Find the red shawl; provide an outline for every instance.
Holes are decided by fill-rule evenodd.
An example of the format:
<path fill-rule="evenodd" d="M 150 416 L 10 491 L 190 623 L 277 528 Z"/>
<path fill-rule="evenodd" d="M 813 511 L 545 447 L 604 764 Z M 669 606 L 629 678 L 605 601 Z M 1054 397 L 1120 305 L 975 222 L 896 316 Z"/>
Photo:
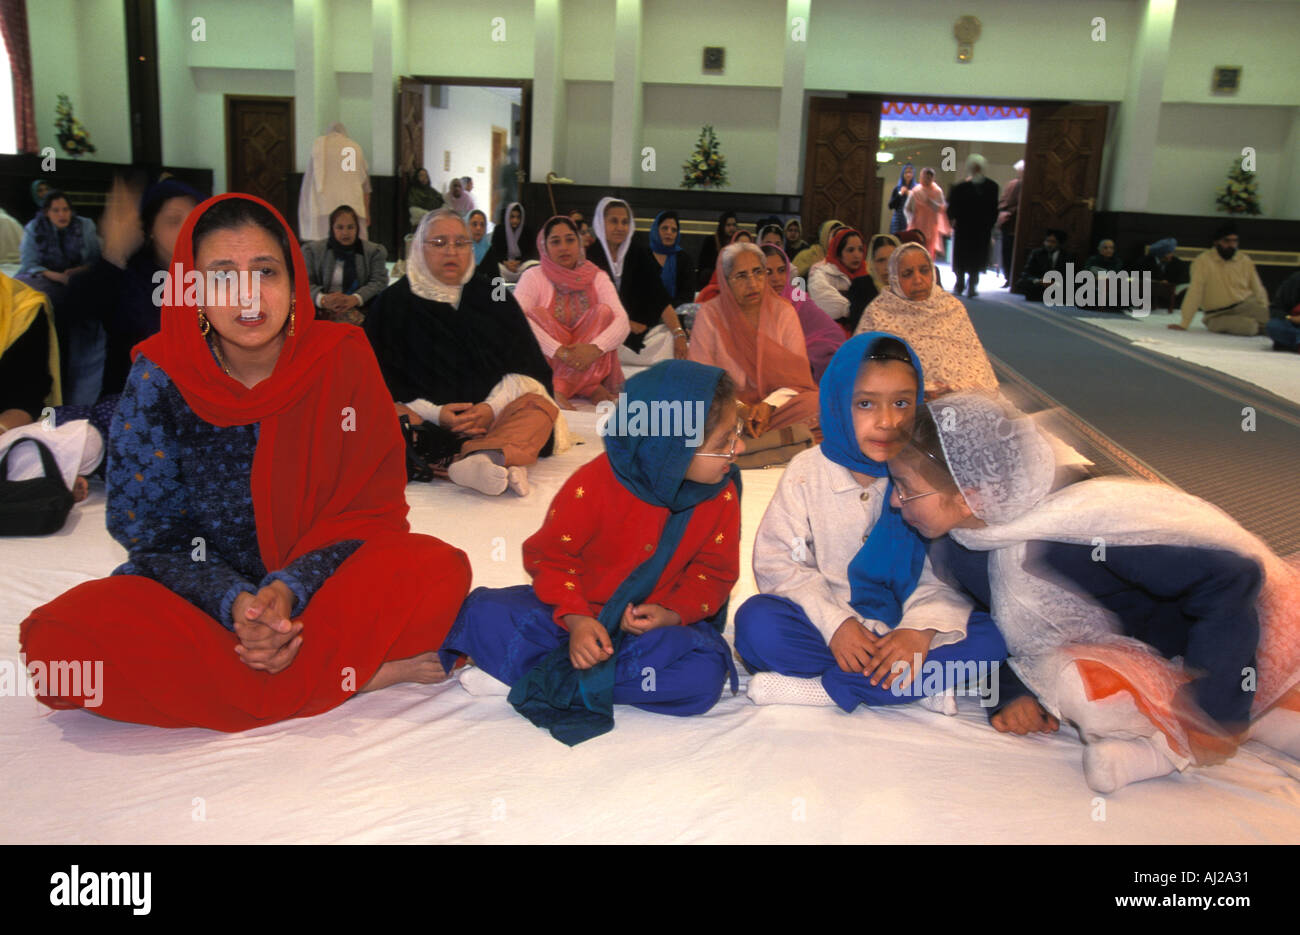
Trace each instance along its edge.
<path fill-rule="evenodd" d="M 764 280 L 757 331 L 750 325 L 723 274 L 721 254 L 715 268 L 720 285 L 718 296 L 702 306 L 697 314 L 695 326 L 700 345 L 716 345 L 746 376 L 746 384 L 740 387 L 738 395 L 747 405 L 759 402 L 774 390 L 784 387 L 803 392 L 815 392 L 818 385 L 812 380 L 810 363 L 803 348 L 792 350 L 781 340 L 780 321 L 783 312 L 793 320 L 795 332 L 799 331 L 797 315 L 787 301 L 775 294 Z M 699 357 L 697 344 L 693 340 L 691 359 L 728 369 L 724 363 Z"/>
<path fill-rule="evenodd" d="M 867 242 L 860 232 L 848 227 L 841 227 L 832 237 L 829 243 L 826 259 L 852 280 L 869 274 L 869 266 L 870 258 L 865 256 Z M 852 273 L 843 263 L 840 255 L 845 242 L 850 236 L 857 236 L 863 242 L 864 254 L 864 260 L 857 270 Z"/>
<path fill-rule="evenodd" d="M 261 558 L 268 569 L 277 571 L 304 553 L 347 539 L 368 539 L 385 532 L 408 532 L 404 444 L 389 395 L 365 334 L 356 326 L 315 320 L 304 257 L 288 225 L 274 208 L 253 196 L 231 192 L 207 200 L 192 210 L 176 242 L 170 273 L 180 266 L 182 275 L 195 268 L 191 235 L 198 219 L 216 202 L 241 197 L 267 207 L 288 232 L 294 280 L 294 333 L 286 338 L 272 375 L 250 390 L 225 373 L 217 363 L 198 327 L 196 307 L 183 305 L 181 284 L 173 284 L 162 310 L 162 331 L 133 348 L 133 357 L 143 354 L 167 372 L 193 413 L 217 427 L 261 423 L 250 480 Z"/>

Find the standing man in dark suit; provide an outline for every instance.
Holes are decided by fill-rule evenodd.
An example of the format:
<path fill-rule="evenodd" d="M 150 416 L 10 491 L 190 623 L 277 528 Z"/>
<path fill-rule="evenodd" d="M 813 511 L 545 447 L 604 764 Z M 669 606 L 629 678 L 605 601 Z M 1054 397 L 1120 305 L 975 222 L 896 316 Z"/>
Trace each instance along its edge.
<path fill-rule="evenodd" d="M 978 278 L 987 266 L 991 233 L 998 215 L 999 185 L 984 174 L 986 160 L 981 155 L 973 154 L 966 161 L 968 177 L 963 181 L 954 185 L 949 194 L 947 213 L 954 229 L 952 259 L 956 282 L 953 294 L 960 295 L 968 275 L 967 297 L 976 297 Z"/>

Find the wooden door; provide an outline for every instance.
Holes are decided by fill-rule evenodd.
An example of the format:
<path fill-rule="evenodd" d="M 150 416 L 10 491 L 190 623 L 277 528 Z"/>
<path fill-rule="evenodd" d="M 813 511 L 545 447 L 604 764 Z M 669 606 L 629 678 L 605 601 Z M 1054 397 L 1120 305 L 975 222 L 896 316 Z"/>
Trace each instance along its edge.
<path fill-rule="evenodd" d="M 409 185 L 416 171 L 424 165 L 424 127 L 425 83 L 407 76 L 399 79 L 397 110 L 397 178 L 399 239 L 411 230 L 410 214 L 407 208 L 407 198 Z M 431 183 L 435 173 L 430 170 Z"/>
<path fill-rule="evenodd" d="M 247 193 L 260 197 L 275 207 L 296 230 L 297 211 L 296 192 L 289 192 L 288 179 L 294 168 L 293 98 L 226 95 L 227 191 Z"/>
<path fill-rule="evenodd" d="M 877 182 L 877 154 L 880 122 L 880 101 L 863 98 L 814 98 L 810 100 L 806 149 L 802 214 L 805 230 L 815 234 L 820 225 L 830 219 L 838 219 L 869 236 L 874 230 L 881 187 Z"/>
<path fill-rule="evenodd" d="M 1016 228 L 1012 281 L 1016 281 L 1030 249 L 1041 244 L 1048 228 L 1059 228 L 1067 233 L 1066 251 L 1077 255 L 1081 264 L 1092 251 L 1090 239 L 1097 198 L 1107 118 L 1107 106 L 1067 104 L 1049 104 L 1032 106 L 1024 159 L 1025 163 Z"/>
<path fill-rule="evenodd" d="M 505 206 L 502 200 L 504 196 L 504 190 L 500 184 L 502 166 L 505 162 L 508 132 L 505 128 L 494 126 L 491 129 L 492 140 L 491 147 L 491 170 L 490 187 L 491 207 L 489 217 L 496 218 L 500 216 L 498 212 L 504 212 Z"/>

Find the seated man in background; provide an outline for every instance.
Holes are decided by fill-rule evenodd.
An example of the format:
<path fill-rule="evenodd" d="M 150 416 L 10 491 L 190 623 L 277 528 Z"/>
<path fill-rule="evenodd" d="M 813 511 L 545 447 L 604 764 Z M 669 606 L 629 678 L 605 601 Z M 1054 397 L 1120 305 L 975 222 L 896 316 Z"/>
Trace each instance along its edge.
<path fill-rule="evenodd" d="M 1159 240 L 1149 246 L 1146 255 L 1139 262 L 1136 268 L 1137 273 L 1150 272 L 1152 281 L 1151 305 L 1155 307 L 1167 308 L 1172 312 L 1176 299 L 1185 293 L 1190 284 L 1190 265 L 1175 255 L 1177 240 L 1171 237 Z"/>
<path fill-rule="evenodd" d="M 1044 280 L 1048 273 L 1054 271 L 1059 272 L 1063 278 L 1066 274 L 1066 264 L 1073 261 L 1073 257 L 1063 250 L 1067 235 L 1062 229 L 1048 229 L 1042 246 L 1031 251 L 1017 284 L 1016 291 L 1023 293 L 1028 301 L 1042 302 L 1047 287 Z"/>
<path fill-rule="evenodd" d="M 1250 258 L 1238 250 L 1238 235 L 1235 223 L 1227 222 L 1219 227 L 1214 236 L 1214 248 L 1198 255 L 1191 265 L 1191 284 L 1184 297 L 1181 308 L 1182 324 L 1169 324 L 1168 329 L 1186 331 L 1197 311 L 1202 309 L 1206 328 L 1211 332 L 1250 336 L 1263 333 L 1269 317 L 1267 293 Z"/>

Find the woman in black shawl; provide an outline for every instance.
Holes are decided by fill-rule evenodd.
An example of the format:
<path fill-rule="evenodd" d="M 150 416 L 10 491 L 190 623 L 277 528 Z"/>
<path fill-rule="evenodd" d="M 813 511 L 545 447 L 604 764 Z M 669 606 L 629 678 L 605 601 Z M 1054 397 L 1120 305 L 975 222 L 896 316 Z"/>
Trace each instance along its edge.
<path fill-rule="evenodd" d="M 429 422 L 446 448 L 457 453 L 445 474 L 456 483 L 495 496 L 509 487 L 522 496 L 528 492 L 526 466 L 549 453 L 558 409 L 551 397 L 551 369 L 514 297 L 482 276 L 475 276 L 470 235 L 463 219 L 448 208 L 428 213 L 416 231 L 406 275 L 377 296 L 363 324 L 399 413 L 414 423 Z"/>
<path fill-rule="evenodd" d="M 649 248 L 636 239 L 634 232 L 634 216 L 627 202 L 607 196 L 597 203 L 594 220 L 597 248 L 590 251 L 588 258 L 611 276 L 629 320 L 630 332 L 620 351 L 620 362 L 632 366 L 648 366 L 668 358 L 685 359 L 688 352 L 687 336 L 674 308 L 672 299 L 662 280 L 662 269 Z"/>
<path fill-rule="evenodd" d="M 697 266 L 697 289 L 703 289 L 715 271 L 718 256 L 722 248 L 730 244 L 738 228 L 736 214 L 729 211 L 722 214 L 719 218 L 715 234 L 705 239 L 701 249 Z"/>

